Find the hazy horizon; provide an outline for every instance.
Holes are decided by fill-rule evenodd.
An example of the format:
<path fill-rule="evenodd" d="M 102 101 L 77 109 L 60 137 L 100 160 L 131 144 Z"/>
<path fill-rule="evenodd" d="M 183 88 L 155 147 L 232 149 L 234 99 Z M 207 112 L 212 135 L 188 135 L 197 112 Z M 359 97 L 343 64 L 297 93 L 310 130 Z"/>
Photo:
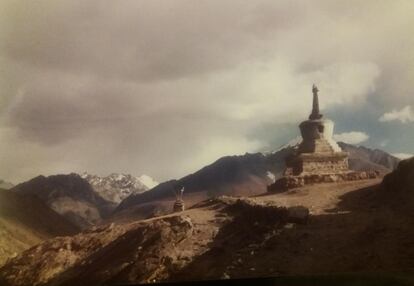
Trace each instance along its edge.
<path fill-rule="evenodd" d="M 35 176 L 86 171 L 93 174 L 128 173 L 138 176 L 145 173 L 160 182 L 191 173 L 223 156 L 274 150 L 299 135 L 298 124 L 310 114 L 313 82 L 319 86 L 322 114 L 335 121 L 336 140 L 380 149 L 401 156 L 414 153 L 414 81 L 414 39 L 411 34 L 414 23 L 414 2 L 410 1 L 234 1 L 163 1 L 159 0 L 110 2 L 96 1 L 55 1 L 47 0 L 24 2 L 7 0 L 0 3 L 0 160 L 0 179 L 17 183 Z"/>

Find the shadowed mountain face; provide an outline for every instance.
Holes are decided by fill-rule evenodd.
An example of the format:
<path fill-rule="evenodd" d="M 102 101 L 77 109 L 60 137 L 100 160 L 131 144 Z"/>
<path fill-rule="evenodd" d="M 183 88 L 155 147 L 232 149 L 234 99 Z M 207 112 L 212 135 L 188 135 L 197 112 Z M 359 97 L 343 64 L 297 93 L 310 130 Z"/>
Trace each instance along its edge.
<path fill-rule="evenodd" d="M 43 202 L 38 198 L 32 195 L 20 194 L 6 190 L 0 190 L 0 264 L 4 263 L 7 258 L 14 256 L 18 253 L 28 248 L 45 240 L 56 236 L 71 235 L 78 232 L 78 228 L 63 217 L 51 209 Z"/>
<path fill-rule="evenodd" d="M 194 173 L 182 178 L 178 180 L 173 180 L 162 183 L 156 187 L 142 194 L 133 195 L 125 199 L 118 207 L 115 211 L 115 213 L 123 212 L 128 209 L 134 209 L 134 213 L 147 212 L 149 217 L 161 209 L 165 209 L 167 200 L 170 205 L 174 197 L 173 193 L 178 188 L 185 187 L 184 197 L 189 205 L 206 198 L 221 194 L 232 195 L 254 195 L 266 192 L 267 185 L 273 182 L 275 178 L 280 177 L 284 170 L 286 157 L 293 152 L 294 147 L 287 147 L 278 151 L 266 154 L 258 153 L 224 157 Z M 400 160 L 385 152 L 378 150 L 372 150 L 368 148 L 355 146 L 343 143 L 338 143 L 344 150 L 350 153 L 350 158 L 349 163 L 350 169 L 357 170 L 377 170 L 383 173 L 387 173 L 396 167 Z"/>
<path fill-rule="evenodd" d="M 399 162 L 398 167 L 391 173 L 385 176 L 383 184 L 387 189 L 392 190 L 397 190 L 400 192 L 408 191 L 414 192 L 414 156 L 413 158 L 407 159 Z"/>
<path fill-rule="evenodd" d="M 37 197 L 54 210 L 62 215 L 75 224 L 83 228 L 94 224 L 98 222 L 110 212 L 114 208 L 114 204 L 105 200 L 97 194 L 88 182 L 76 174 L 71 174 L 67 175 L 58 175 L 46 177 L 40 176 L 26 182 L 20 184 L 11 189 L 11 190 L 20 194 L 32 195 Z"/>
<path fill-rule="evenodd" d="M 404 160 L 399 163 L 397 168 L 391 173 L 387 174 L 384 178 L 383 182 L 384 196 L 393 195 L 395 203 L 395 207 L 404 209 L 408 211 L 412 214 L 414 213 L 413 209 L 414 203 L 414 157 L 409 159 Z"/>
<path fill-rule="evenodd" d="M 400 161 L 401 160 L 381 150 L 375 149 L 371 149 L 361 146 L 356 146 L 348 144 L 341 142 L 337 143 L 344 151 L 349 152 L 349 160 L 350 168 L 357 171 L 362 170 L 376 170 L 384 172 L 382 173 L 387 173 L 391 170 L 395 169 Z"/>
<path fill-rule="evenodd" d="M 119 206 L 116 211 L 120 211 L 135 205 L 161 200 L 172 200 L 176 189 L 183 187 L 185 188 L 184 196 L 188 198 L 188 196 L 196 193 L 199 194 L 194 202 L 207 198 L 223 194 L 230 195 L 253 195 L 264 192 L 267 186 L 282 174 L 285 165 L 284 162 L 285 158 L 292 152 L 293 148 L 286 148 L 277 152 L 266 154 L 259 153 L 251 154 L 247 153 L 240 156 L 230 156 L 222 157 L 212 164 L 205 167 L 195 173 L 189 175 L 178 180 L 173 180 L 162 183 L 156 187 L 142 194 L 133 195 L 124 200 Z"/>

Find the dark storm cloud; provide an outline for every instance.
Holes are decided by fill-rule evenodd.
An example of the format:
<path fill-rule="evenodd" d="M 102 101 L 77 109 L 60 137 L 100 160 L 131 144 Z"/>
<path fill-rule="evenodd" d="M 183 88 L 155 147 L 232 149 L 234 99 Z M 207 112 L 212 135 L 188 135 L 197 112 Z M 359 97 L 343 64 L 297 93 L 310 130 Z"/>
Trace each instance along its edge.
<path fill-rule="evenodd" d="M 139 114 L 139 109 L 130 105 L 128 86 L 104 82 L 89 78 L 81 78 L 75 75 L 70 75 L 53 71 L 38 71 L 25 79 L 18 90 L 16 95 L 10 102 L 5 111 L 5 122 L 9 125 L 19 127 L 20 132 L 30 139 L 38 140 L 44 143 L 55 143 L 76 136 L 101 124 L 106 124 L 110 121 L 120 120 L 121 115 L 126 116 L 132 113 Z"/>
<path fill-rule="evenodd" d="M 137 174 L 147 173 L 161 180 L 183 175 L 200 167 L 223 155 L 276 147 L 290 140 L 295 131 L 287 131 L 309 112 L 309 87 L 314 81 L 320 85 L 323 109 L 334 110 L 339 106 L 344 115 L 349 110 L 364 114 L 376 107 L 364 124 L 357 125 L 369 134 L 369 128 L 382 126 L 377 119 L 384 113 L 410 105 L 414 106 L 412 77 L 414 42 L 410 29 L 413 25 L 413 5 L 411 1 L 238 1 L 153 0 L 149 1 L 44 1 L 2 1 L 0 11 L 0 112 L 0 160 L 5 164 L 0 171 L 0 178 L 18 180 L 42 173 L 81 171 L 104 173 L 120 171 Z M 356 125 L 339 123 L 340 132 L 354 131 Z M 408 152 L 409 138 L 399 144 L 401 152 Z M 19 151 L 8 152 L 13 147 Z"/>
<path fill-rule="evenodd" d="M 269 27 L 274 31 L 285 26 L 289 19 L 286 9 L 274 9 L 272 14 L 260 9 L 261 5 L 233 1 L 218 3 L 214 1 L 158 1 L 123 1 L 122 4 L 105 1 L 38 1 L 32 4 L 12 2 L 6 22 L 8 27 L 2 42 L 7 55 L 17 60 L 38 66 L 121 78 L 141 81 L 177 78 L 230 68 L 250 55 L 256 56 L 261 53 L 253 51 L 255 37 L 271 36 L 270 31 L 258 35 L 257 31 Z M 249 17 L 236 17 L 245 13 L 249 13 Z"/>

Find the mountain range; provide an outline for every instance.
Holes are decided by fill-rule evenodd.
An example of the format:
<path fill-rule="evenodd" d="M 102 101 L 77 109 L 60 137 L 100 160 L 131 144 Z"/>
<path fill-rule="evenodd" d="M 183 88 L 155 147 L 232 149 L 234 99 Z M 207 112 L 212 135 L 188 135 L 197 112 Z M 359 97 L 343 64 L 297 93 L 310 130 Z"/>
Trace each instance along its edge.
<path fill-rule="evenodd" d="M 52 209 L 64 216 L 73 223 L 82 228 L 86 228 L 99 223 L 103 219 L 109 216 L 120 202 L 129 195 L 144 192 L 151 186 L 156 185 L 156 182 L 147 176 L 141 176 L 141 179 L 130 175 L 118 174 L 112 174 L 106 177 L 101 177 L 85 173 L 81 175 L 73 173 L 67 175 L 39 176 L 28 181 L 15 186 L 10 190 L 21 194 L 33 195 L 37 197 L 48 205 Z M 143 181 L 149 185 L 145 185 Z"/>
<path fill-rule="evenodd" d="M 91 185 L 77 174 L 73 173 L 68 175 L 38 176 L 26 182 L 17 185 L 10 190 L 20 194 L 36 196 L 48 205 L 52 209 L 61 214 L 73 223 L 83 228 L 85 228 L 97 223 L 104 217 L 110 213 L 114 206 L 114 204 L 104 199 L 94 191 Z"/>
<path fill-rule="evenodd" d="M 382 171 L 383 173 L 387 173 L 391 170 L 394 170 L 398 165 L 401 160 L 398 158 L 388 153 L 378 149 L 372 149 L 362 146 L 357 146 L 340 142 L 337 144 L 345 151 L 349 153 L 349 162 L 350 168 L 357 171 L 362 170 L 373 170 Z"/>
<path fill-rule="evenodd" d="M 267 191 L 267 186 L 282 175 L 285 167 L 285 158 L 295 150 L 296 144 L 286 146 L 274 152 L 258 153 L 223 157 L 194 173 L 177 180 L 172 180 L 162 183 L 146 192 L 129 196 L 116 208 L 114 216 L 121 219 L 125 217 L 144 218 L 170 211 L 172 202 L 175 198 L 174 194 L 175 190 L 184 187 L 184 198 L 188 206 L 210 197 L 219 195 L 248 196 L 261 194 Z M 339 142 L 340 147 L 349 153 L 349 168 L 355 170 L 377 170 L 384 174 L 390 172 L 398 165 L 399 159 L 383 151 Z"/>
<path fill-rule="evenodd" d="M 220 195 L 245 196 L 257 195 L 266 192 L 267 186 L 281 176 L 285 167 L 285 158 L 295 150 L 296 144 L 291 144 L 273 152 L 247 154 L 236 156 L 225 156 L 199 170 L 180 179 L 167 181 L 159 184 L 148 176 L 135 177 L 131 175 L 114 173 L 104 177 L 85 173 L 81 174 L 55 175 L 47 177 L 40 176 L 10 188 L 14 192 L 36 196 L 51 208 L 81 228 L 87 228 L 105 221 L 111 221 L 141 219 L 163 214 L 170 212 L 172 203 L 177 189 L 184 187 L 184 197 L 187 207 L 208 198 Z M 365 147 L 339 143 L 342 149 L 349 152 L 349 164 L 351 169 L 358 170 L 378 170 L 385 174 L 397 166 L 399 159 L 381 150 L 373 150 Z"/>

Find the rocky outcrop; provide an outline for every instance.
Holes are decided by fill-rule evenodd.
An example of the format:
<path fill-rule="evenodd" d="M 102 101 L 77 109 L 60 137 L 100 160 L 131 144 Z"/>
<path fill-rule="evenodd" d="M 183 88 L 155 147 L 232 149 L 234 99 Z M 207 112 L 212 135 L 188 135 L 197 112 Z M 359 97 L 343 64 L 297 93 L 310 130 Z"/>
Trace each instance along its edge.
<path fill-rule="evenodd" d="M 183 216 L 173 216 L 142 223 L 118 226 L 112 224 L 107 226 L 92 229 L 87 232 L 71 237 L 62 237 L 51 240 L 37 246 L 23 253 L 5 265 L 0 271 L 0 276 L 4 283 L 12 285 L 100 285 L 107 283 L 117 283 L 115 284 L 153 282 L 167 277 L 169 272 L 179 267 L 188 260 L 185 255 L 185 240 L 191 236 L 193 229 L 193 225 L 190 218 Z"/>
<path fill-rule="evenodd" d="M 225 196 L 221 196 L 211 201 L 224 203 L 228 206 L 228 210 L 232 212 L 236 212 L 238 216 L 242 216 L 248 221 L 252 219 L 258 222 L 271 224 L 276 223 L 282 224 L 289 223 L 298 223 L 305 224 L 309 217 L 309 210 L 305 207 L 301 206 L 283 207 L 271 202 L 258 202 L 252 199 L 244 198 L 237 198 Z"/>
<path fill-rule="evenodd" d="M 392 200 L 387 200 L 391 203 L 392 202 L 395 206 L 399 208 L 403 208 L 413 213 L 414 203 L 414 156 L 413 158 L 407 159 L 400 162 L 395 170 L 384 177 L 382 184 L 383 196 L 387 198 L 392 198 Z"/>
<path fill-rule="evenodd" d="M 398 164 L 398 166 L 392 173 L 388 174 L 384 177 L 383 184 L 387 190 L 397 192 L 406 192 L 414 190 L 414 158 L 410 158 L 402 161 Z"/>

